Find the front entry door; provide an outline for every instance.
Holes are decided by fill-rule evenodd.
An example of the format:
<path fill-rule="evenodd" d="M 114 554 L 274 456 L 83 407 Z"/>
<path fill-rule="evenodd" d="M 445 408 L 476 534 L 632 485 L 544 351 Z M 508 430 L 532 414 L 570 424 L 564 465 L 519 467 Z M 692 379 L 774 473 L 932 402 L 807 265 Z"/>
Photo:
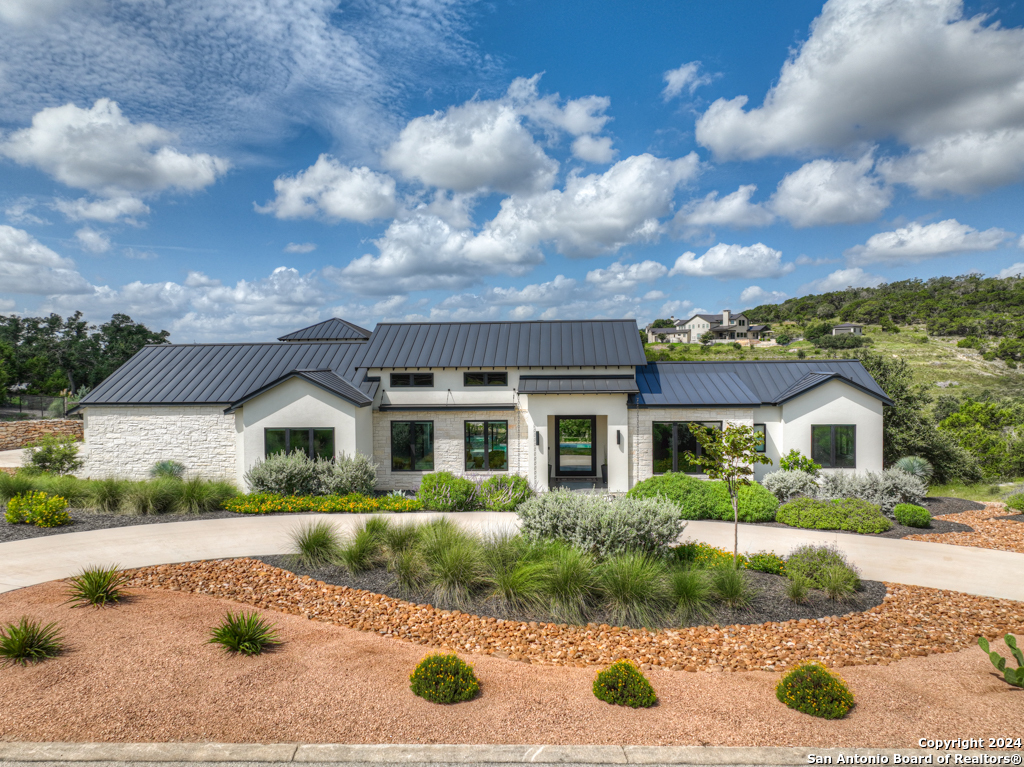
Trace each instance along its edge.
<path fill-rule="evenodd" d="M 555 430 L 558 438 L 555 468 L 557 476 L 597 476 L 597 459 L 595 439 L 596 435 L 596 416 L 555 417 Z"/>

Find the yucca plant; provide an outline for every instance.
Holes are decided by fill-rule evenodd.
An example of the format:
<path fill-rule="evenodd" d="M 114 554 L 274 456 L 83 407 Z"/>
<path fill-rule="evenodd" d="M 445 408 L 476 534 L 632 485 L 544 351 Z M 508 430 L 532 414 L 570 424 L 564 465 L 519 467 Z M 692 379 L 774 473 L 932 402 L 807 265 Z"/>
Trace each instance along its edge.
<path fill-rule="evenodd" d="M 929 461 L 919 456 L 904 456 L 897 460 L 893 466 L 902 471 L 918 478 L 928 484 L 932 478 L 934 470 Z"/>
<path fill-rule="evenodd" d="M 241 612 L 237 614 L 228 611 L 220 624 L 212 629 L 209 643 L 221 645 L 226 651 L 238 653 L 248 656 L 258 655 L 280 643 L 275 626 L 262 617 L 258 612 Z"/>
<path fill-rule="evenodd" d="M 67 603 L 75 607 L 93 606 L 103 607 L 117 603 L 125 596 L 124 588 L 130 578 L 120 570 L 117 564 L 107 566 L 94 565 L 85 568 L 77 575 L 69 579 L 70 586 Z"/>
<path fill-rule="evenodd" d="M 291 554 L 307 567 L 320 567 L 337 561 L 340 549 L 338 534 L 334 526 L 326 521 L 321 520 L 302 524 L 291 533 Z"/>
<path fill-rule="evenodd" d="M 626 552 L 609 557 L 601 566 L 599 572 L 602 602 L 615 624 L 634 626 L 654 626 L 668 606 L 667 568 L 661 560 L 641 552 Z"/>
<path fill-rule="evenodd" d="M 5 665 L 36 663 L 59 654 L 64 648 L 64 642 L 56 623 L 43 624 L 23 616 L 18 623 L 12 623 L 0 628 L 0 664 Z"/>
<path fill-rule="evenodd" d="M 187 468 L 180 462 L 173 460 L 162 460 L 155 463 L 151 468 L 149 472 L 150 477 L 155 479 L 159 478 L 172 479 L 182 479 Z"/>

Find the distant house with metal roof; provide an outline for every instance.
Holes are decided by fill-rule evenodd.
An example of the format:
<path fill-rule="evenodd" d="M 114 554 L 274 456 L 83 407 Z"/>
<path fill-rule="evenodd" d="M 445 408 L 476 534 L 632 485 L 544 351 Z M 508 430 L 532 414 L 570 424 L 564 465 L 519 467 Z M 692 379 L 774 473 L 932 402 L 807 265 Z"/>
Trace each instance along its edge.
<path fill-rule="evenodd" d="M 752 344 L 765 338 L 770 331 L 770 326 L 763 324 L 754 324 L 742 313 L 734 315 L 727 309 L 719 314 L 698 313 L 685 320 L 672 318 L 674 327 L 666 328 L 656 328 L 650 325 L 646 330 L 649 343 L 701 343 L 701 337 L 709 332 L 714 338 L 714 342 L 737 342 L 745 344 Z"/>
<path fill-rule="evenodd" d="M 832 335 L 843 335 L 847 334 L 858 335 L 862 335 L 864 326 L 858 323 L 843 323 L 833 327 L 832 331 Z"/>
<path fill-rule="evenodd" d="M 731 423 L 748 423 L 764 434 L 763 449 L 774 462 L 794 448 L 814 458 L 828 470 L 880 470 L 882 409 L 890 401 L 858 360 L 647 363 L 636 324 L 630 320 L 523 322 L 381 323 L 372 332 L 335 317 L 267 343 L 157 345 L 145 347 L 82 400 L 86 440 L 84 476 L 144 477 L 157 460 L 180 460 L 191 474 L 223 478 L 242 484 L 248 468 L 282 449 L 330 459 L 342 453 L 362 452 L 375 460 L 379 489 L 415 489 L 426 472 L 445 470 L 478 480 L 501 473 L 523 474 L 538 491 L 561 484 L 598 486 L 621 492 L 655 473 L 697 470 L 686 462 L 686 450 L 699 451 L 688 425 L 695 422 L 717 429 Z"/>

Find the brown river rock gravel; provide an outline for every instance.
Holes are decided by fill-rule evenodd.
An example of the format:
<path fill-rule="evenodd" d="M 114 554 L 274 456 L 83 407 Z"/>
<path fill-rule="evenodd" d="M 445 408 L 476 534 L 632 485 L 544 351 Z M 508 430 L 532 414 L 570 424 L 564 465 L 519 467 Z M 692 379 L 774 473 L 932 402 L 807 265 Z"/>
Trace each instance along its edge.
<path fill-rule="evenodd" d="M 69 644 L 65 654 L 37 665 L 0 668 L 0 739 L 10 741 L 190 741 L 259 742 L 606 744 L 852 747 L 916 747 L 918 738 L 1020 735 L 1024 693 L 1001 682 L 979 648 L 904 660 L 890 665 L 847 668 L 841 672 L 856 696 L 857 706 L 844 720 L 824 721 L 786 709 L 773 696 L 780 673 L 679 673 L 656 667 L 647 673 L 660 698 L 655 708 L 632 710 L 599 702 L 590 691 L 595 669 L 536 665 L 466 653 L 482 683 L 480 697 L 454 706 L 433 705 L 411 694 L 407 676 L 429 648 L 269 609 L 260 611 L 277 625 L 284 643 L 277 651 L 253 658 L 230 655 L 206 642 L 210 627 L 238 603 L 212 596 L 159 589 L 136 589 L 130 601 L 108 609 L 73 609 L 65 605 L 66 583 L 53 582 L 0 595 L 0 623 L 25 615 L 59 623 Z M 963 635 L 970 620 L 994 627 L 1020 618 L 1020 606 L 988 600 L 968 603 L 946 593 L 949 606 L 943 617 L 916 625 L 917 633 Z M 196 567 L 194 571 L 223 582 L 233 570 Z M 842 643 L 842 634 L 824 625 L 819 638 Z M 936 604 L 929 599 L 908 622 L 920 621 Z M 302 585 L 311 598 L 318 590 L 314 583 Z M 268 601 L 284 600 L 284 589 Z"/>
<path fill-rule="evenodd" d="M 905 540 L 917 540 L 956 545 L 985 548 L 1024 553 L 1024 522 L 1005 518 L 1011 516 L 1015 516 L 1019 513 L 1009 509 L 1002 503 L 988 503 L 983 510 L 969 510 L 944 516 L 936 516 L 935 519 L 962 523 L 973 528 L 974 532 L 954 532 L 935 534 L 923 533 L 905 536 Z"/>

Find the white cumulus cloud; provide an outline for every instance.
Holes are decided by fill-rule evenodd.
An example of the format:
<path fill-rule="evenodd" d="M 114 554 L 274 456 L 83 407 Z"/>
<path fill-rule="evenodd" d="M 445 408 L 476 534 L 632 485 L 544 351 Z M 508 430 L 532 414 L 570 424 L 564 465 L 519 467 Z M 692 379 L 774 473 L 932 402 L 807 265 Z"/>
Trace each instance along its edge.
<path fill-rule="evenodd" d="M 817 293 L 825 293 L 843 290 L 849 287 L 876 287 L 884 282 L 883 277 L 865 272 L 861 267 L 853 267 L 835 271 L 822 278 L 807 283 L 799 288 L 800 294 Z"/>
<path fill-rule="evenodd" d="M 264 206 L 254 206 L 258 212 L 271 214 L 280 219 L 312 218 L 319 215 L 332 220 L 344 219 L 360 222 L 392 217 L 397 210 L 395 181 L 389 176 L 375 172 L 366 167 L 346 167 L 329 155 L 321 154 L 315 164 L 293 176 L 279 176 L 274 182 L 276 197 Z"/>
<path fill-rule="evenodd" d="M 572 135 L 595 134 L 601 131 L 611 118 L 605 114 L 611 103 L 608 97 L 593 95 L 567 101 L 564 106 L 560 105 L 561 98 L 558 93 L 540 96 L 538 85 L 541 75 L 537 74 L 530 78 L 515 78 L 507 91 L 507 98 L 517 111 L 542 128 L 552 128 L 567 132 Z"/>
<path fill-rule="evenodd" d="M 586 276 L 586 282 L 597 290 L 608 293 L 632 293 L 638 284 L 655 281 L 665 276 L 668 272 L 668 268 L 659 262 L 647 260 L 642 262 L 630 264 L 624 264 L 620 262 L 613 263 L 606 269 L 601 268 L 589 271 Z"/>
<path fill-rule="evenodd" d="M 675 217 L 675 222 L 687 229 L 698 231 L 707 228 L 721 226 L 740 228 L 766 226 L 774 220 L 774 214 L 759 203 L 751 203 L 750 200 L 757 188 L 755 184 L 741 186 L 734 192 L 719 199 L 717 191 L 711 192 L 702 199 L 692 201 L 684 206 Z"/>
<path fill-rule="evenodd" d="M 585 161 L 597 164 L 605 164 L 613 161 L 618 152 L 613 147 L 612 139 L 606 136 L 596 137 L 589 135 L 582 135 L 572 142 L 571 149 L 573 155 Z"/>
<path fill-rule="evenodd" d="M 92 200 L 81 198 L 70 200 L 59 198 L 53 201 L 52 206 L 72 221 L 90 220 L 108 223 L 124 222 L 134 224 L 138 224 L 138 218 L 149 214 L 150 209 L 143 201 L 131 196 L 117 196 Z"/>
<path fill-rule="evenodd" d="M 317 246 L 315 243 L 299 243 L 289 242 L 282 250 L 287 253 L 302 254 L 313 252 Z"/>
<path fill-rule="evenodd" d="M 795 269 L 793 263 L 782 263 L 782 253 L 761 243 L 745 246 L 734 244 L 719 243 L 698 258 L 694 252 L 686 252 L 678 258 L 668 276 L 677 276 L 712 277 L 720 279 L 727 279 L 739 277 L 754 278 L 774 278 L 790 273 Z"/>
<path fill-rule="evenodd" d="M 705 74 L 701 74 L 701 62 L 693 61 L 682 65 L 676 69 L 669 70 L 664 73 L 663 79 L 666 84 L 662 92 L 662 96 L 665 101 L 669 101 L 680 95 L 685 88 L 692 96 L 697 87 L 711 83 L 711 77 Z"/>
<path fill-rule="evenodd" d="M 75 232 L 75 235 L 80 247 L 90 252 L 99 254 L 108 251 L 111 246 L 111 242 L 109 238 L 105 233 L 95 230 L 87 226 L 81 228 Z"/>
<path fill-rule="evenodd" d="M 773 210 L 797 228 L 873 221 L 890 205 L 893 191 L 877 178 L 869 175 L 874 162 L 869 154 L 855 162 L 819 159 L 807 163 L 796 171 L 785 176 L 779 184 L 771 204 Z"/>
<path fill-rule="evenodd" d="M 41 243 L 26 232 L 7 225 L 0 225 L 0 284 L 5 292 L 40 295 L 63 293 L 78 296 L 92 292 L 93 288 L 78 272 L 73 261 L 63 257 Z"/>
<path fill-rule="evenodd" d="M 765 304 L 778 303 L 788 298 L 787 293 L 780 291 L 768 291 L 756 285 L 753 285 L 748 287 L 741 292 L 740 299 L 744 306 L 748 307 Z"/>
<path fill-rule="evenodd" d="M 1024 262 L 1017 262 L 1002 270 L 996 274 L 996 277 L 1003 279 L 1010 277 L 1016 277 L 1024 274 Z"/>
<path fill-rule="evenodd" d="M 858 245 L 843 252 L 851 264 L 889 263 L 894 264 L 923 261 L 934 257 L 954 255 L 969 252 L 991 251 L 1003 244 L 1012 234 L 996 227 L 979 231 L 954 219 L 948 219 L 934 224 L 923 225 L 916 222 L 889 232 L 880 232 L 870 237 L 864 245 Z"/>

